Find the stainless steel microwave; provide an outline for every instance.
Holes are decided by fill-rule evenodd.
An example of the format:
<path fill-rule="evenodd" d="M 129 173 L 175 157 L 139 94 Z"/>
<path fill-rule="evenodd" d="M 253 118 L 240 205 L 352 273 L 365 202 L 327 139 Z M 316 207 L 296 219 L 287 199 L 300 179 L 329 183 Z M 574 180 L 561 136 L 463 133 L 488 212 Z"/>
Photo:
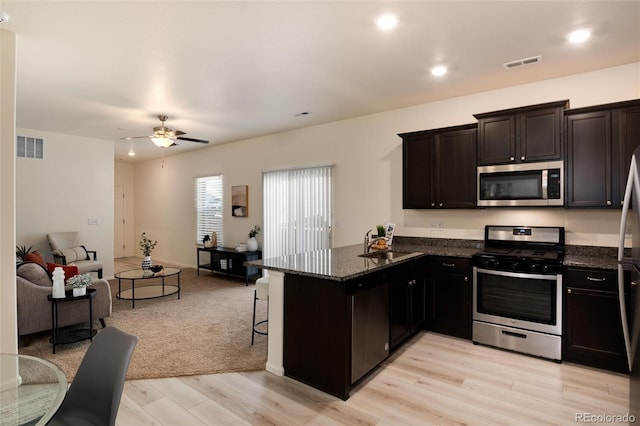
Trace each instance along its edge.
<path fill-rule="evenodd" d="M 564 206 L 563 174 L 564 170 L 562 161 L 525 163 L 477 167 L 477 206 L 481 207 L 500 206 Z"/>

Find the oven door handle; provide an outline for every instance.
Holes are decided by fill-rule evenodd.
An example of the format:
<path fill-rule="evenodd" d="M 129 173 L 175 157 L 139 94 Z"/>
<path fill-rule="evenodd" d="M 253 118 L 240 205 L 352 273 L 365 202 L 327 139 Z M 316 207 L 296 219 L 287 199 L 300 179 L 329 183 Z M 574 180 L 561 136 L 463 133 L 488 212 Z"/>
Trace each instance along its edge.
<path fill-rule="evenodd" d="M 555 281 L 558 279 L 559 274 L 546 275 L 540 274 L 525 273 L 521 273 L 502 271 L 482 269 L 476 268 L 477 273 L 481 273 L 489 275 L 494 275 L 501 276 L 518 278 L 527 279 L 533 279 Z"/>

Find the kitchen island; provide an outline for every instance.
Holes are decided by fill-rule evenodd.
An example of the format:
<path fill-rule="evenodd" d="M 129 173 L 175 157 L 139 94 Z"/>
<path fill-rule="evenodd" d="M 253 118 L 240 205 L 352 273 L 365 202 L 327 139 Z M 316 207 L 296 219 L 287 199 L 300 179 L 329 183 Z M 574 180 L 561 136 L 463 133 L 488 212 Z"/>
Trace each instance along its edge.
<path fill-rule="evenodd" d="M 348 398 L 350 390 L 389 354 L 390 298 L 392 286 L 399 281 L 419 281 L 424 285 L 424 274 L 421 259 L 426 255 L 422 252 L 408 252 L 394 246 L 394 250 L 374 253 L 369 257 L 362 257 L 363 245 L 349 246 L 250 262 L 248 264 L 269 270 L 269 331 L 267 370 L 275 374 L 288 376 L 344 399 Z"/>

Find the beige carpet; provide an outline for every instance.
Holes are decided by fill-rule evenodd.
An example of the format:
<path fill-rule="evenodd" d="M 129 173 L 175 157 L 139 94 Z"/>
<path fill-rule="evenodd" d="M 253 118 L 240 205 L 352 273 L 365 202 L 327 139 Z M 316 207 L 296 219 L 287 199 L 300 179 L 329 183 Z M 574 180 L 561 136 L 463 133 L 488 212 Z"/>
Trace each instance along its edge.
<path fill-rule="evenodd" d="M 116 299 L 118 280 L 110 280 L 113 297 L 113 315 L 106 319 L 107 326 L 113 326 L 139 337 L 127 375 L 127 379 L 154 378 L 264 369 L 267 355 L 267 340 L 265 336 L 256 335 L 255 345 L 251 346 L 251 318 L 255 285 L 245 286 L 244 280 L 236 279 L 227 280 L 223 275 L 212 275 L 201 270 L 201 276 L 197 276 L 194 268 L 183 269 L 181 276 L 181 300 L 174 295 L 163 298 L 136 301 L 136 309 L 131 309 L 131 301 Z M 51 334 L 44 333 L 33 336 L 28 347 L 20 348 L 19 353 L 45 358 L 60 366 L 65 372 L 70 381 L 73 377 L 90 343 L 90 340 L 56 347 L 56 355 L 52 354 L 52 348 L 48 340 Z M 259 302 L 258 315 L 266 315 L 266 305 Z"/>

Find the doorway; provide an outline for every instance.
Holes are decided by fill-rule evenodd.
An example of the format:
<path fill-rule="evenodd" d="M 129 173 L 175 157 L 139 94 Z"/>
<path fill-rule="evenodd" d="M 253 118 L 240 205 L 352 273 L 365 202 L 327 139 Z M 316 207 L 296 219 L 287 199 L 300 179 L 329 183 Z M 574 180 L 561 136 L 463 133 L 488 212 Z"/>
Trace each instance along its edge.
<path fill-rule="evenodd" d="M 124 186 L 115 186 L 114 189 L 114 258 L 118 258 L 125 257 L 125 251 L 126 247 L 125 243 L 126 239 L 125 222 L 125 190 Z"/>

